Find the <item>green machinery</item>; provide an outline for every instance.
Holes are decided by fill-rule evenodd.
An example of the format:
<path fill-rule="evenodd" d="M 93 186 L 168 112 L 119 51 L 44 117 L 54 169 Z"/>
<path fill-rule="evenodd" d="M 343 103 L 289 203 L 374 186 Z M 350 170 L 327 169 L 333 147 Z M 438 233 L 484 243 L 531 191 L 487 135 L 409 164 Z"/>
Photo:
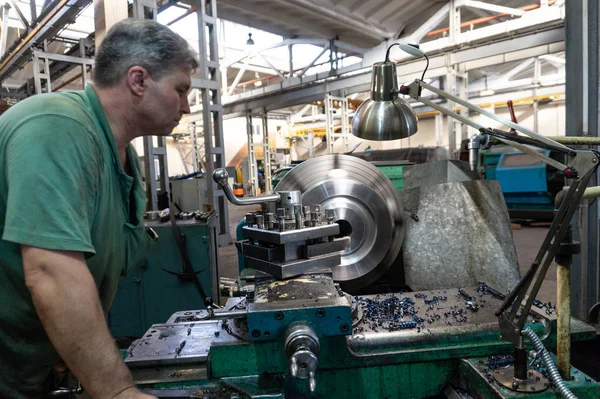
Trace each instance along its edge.
<path fill-rule="evenodd" d="M 108 318 L 112 335 L 116 337 L 141 337 L 149 325 L 163 322 L 179 309 L 204 308 L 203 298 L 192 280 L 192 276 L 186 276 L 184 263 L 181 252 L 175 239 L 175 233 L 170 221 L 162 222 L 156 220 L 146 222 L 147 226 L 155 230 L 159 237 L 158 241 L 145 257 L 144 261 L 127 275 L 121 278 L 120 284 Z M 219 299 L 217 259 L 214 222 L 214 213 L 203 213 L 200 221 L 195 218 L 176 221 L 179 232 L 184 237 L 187 254 L 193 269 L 206 295 Z"/>
<path fill-rule="evenodd" d="M 557 341 L 556 313 L 549 306 L 536 302 L 526 316 L 519 316 L 535 348 L 535 352 L 515 351 L 511 342 L 501 339 L 496 311 L 507 301 L 504 294 L 483 283 L 473 287 L 361 296 L 350 296 L 343 291 L 346 273 L 352 273 L 352 265 L 341 265 L 340 249 L 347 248 L 349 239 L 340 235 L 341 225 L 332 222 L 340 210 L 302 204 L 300 192 L 287 191 L 261 197 L 263 211 L 255 213 L 243 230 L 243 239 L 237 246 L 254 272 L 239 281 L 251 295 L 229 299 L 225 307 L 179 311 L 153 326 L 128 349 L 125 361 L 132 371 L 136 384 L 146 392 L 160 397 L 229 398 L 428 398 L 557 398 L 560 390 L 571 397 L 597 399 L 600 395 L 600 386 L 581 371 L 571 367 L 569 380 L 552 383 L 546 377 L 557 375 L 548 362 L 554 357 L 542 348 L 554 349 Z M 593 339 L 596 333 L 594 329 L 576 320 L 571 320 L 571 337 L 573 341 Z M 231 201 L 239 203 L 226 183 L 226 173 L 217 170 L 215 178 Z M 510 364 L 516 354 L 516 368 L 525 360 L 525 379 L 516 379 Z"/>
<path fill-rule="evenodd" d="M 503 371 L 505 356 L 499 356 L 496 365 L 490 356 L 511 353 L 511 345 L 498 339 L 499 332 L 493 312 L 500 304 L 500 300 L 489 294 L 478 295 L 477 287 L 462 289 L 476 299 L 480 308 L 475 312 L 466 309 L 458 289 L 361 297 L 346 302 L 327 276 L 311 275 L 288 280 L 284 283 L 276 281 L 257 285 L 254 304 L 242 299 L 230 299 L 225 311 L 214 310 L 211 320 L 207 311 L 189 311 L 175 313 L 167 323 L 152 326 L 143 338 L 130 348 L 126 362 L 132 370 L 136 382 L 148 392 L 161 397 L 167 397 L 242 398 L 326 397 L 333 398 L 405 398 L 456 397 L 447 392 L 463 390 L 476 398 L 557 398 L 557 392 L 548 386 L 548 381 L 540 376 L 540 392 L 534 394 L 514 392 L 495 383 L 494 377 Z M 306 378 L 293 377 L 289 346 L 292 325 L 299 320 L 293 313 L 305 311 L 302 320 L 313 329 L 317 348 L 318 369 L 314 375 L 314 392 Z M 368 314 L 374 303 L 378 306 L 392 298 L 397 303 L 413 303 L 423 317 L 439 315 L 439 319 L 423 322 L 424 328 L 387 329 L 394 323 L 380 321 Z M 553 348 L 555 344 L 555 316 L 536 309 L 530 316 L 529 326 L 542 336 L 547 347 Z M 600 386 L 585 374 L 572 368 L 573 379 L 565 383 L 578 398 L 599 398 Z M 573 320 L 573 340 L 593 339 L 595 331 L 587 325 Z M 291 298 L 290 294 L 302 292 L 304 286 L 312 286 L 315 278 L 323 290 L 313 292 L 318 298 Z M 344 328 L 345 317 L 352 316 L 352 332 Z M 306 356 L 298 367 L 309 368 L 312 357 Z M 448 299 L 437 301 L 431 310 L 427 303 L 435 297 Z M 259 302 L 261 292 L 268 292 L 269 301 Z M 310 343 L 310 330 L 304 338 Z M 446 316 L 450 311 L 460 314 Z"/>

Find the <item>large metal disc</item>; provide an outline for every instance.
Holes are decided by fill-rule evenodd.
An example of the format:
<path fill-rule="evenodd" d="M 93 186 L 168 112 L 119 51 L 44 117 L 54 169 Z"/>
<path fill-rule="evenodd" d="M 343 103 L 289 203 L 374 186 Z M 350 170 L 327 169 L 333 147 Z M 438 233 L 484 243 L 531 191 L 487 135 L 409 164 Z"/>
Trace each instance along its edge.
<path fill-rule="evenodd" d="M 342 253 L 342 261 L 340 265 L 333 268 L 334 281 L 341 283 L 343 289 L 351 292 L 371 284 L 385 273 L 395 260 L 400 250 L 404 236 L 403 211 L 397 191 L 389 180 L 377 168 L 366 161 L 352 156 L 342 155 L 326 155 L 306 161 L 292 169 L 277 185 L 276 191 L 300 190 L 303 194 L 302 200 L 305 205 L 321 204 L 323 209 L 335 209 L 334 221 L 340 224 L 341 235 L 348 235 L 351 239 L 350 247 Z"/>

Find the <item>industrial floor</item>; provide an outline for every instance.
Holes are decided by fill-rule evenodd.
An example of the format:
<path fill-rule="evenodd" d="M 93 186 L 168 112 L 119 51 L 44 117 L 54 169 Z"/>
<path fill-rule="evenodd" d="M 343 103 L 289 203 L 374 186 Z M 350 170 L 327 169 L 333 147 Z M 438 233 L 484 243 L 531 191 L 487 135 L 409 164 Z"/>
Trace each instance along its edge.
<path fill-rule="evenodd" d="M 521 272 L 521 276 L 526 272 L 536 256 L 547 231 L 547 227 L 530 227 L 524 226 L 519 230 L 513 230 L 513 235 L 516 247 Z M 238 274 L 238 268 L 237 251 L 234 244 L 219 248 L 219 267 L 220 275 L 224 277 L 237 278 Z M 553 264 L 547 274 L 546 279 L 539 292 L 538 299 L 544 302 L 550 302 L 555 303 L 556 297 L 556 268 Z M 261 209 L 257 206 L 237 206 L 230 204 L 229 209 L 230 232 L 234 238 L 237 225 L 247 212 L 255 211 Z"/>

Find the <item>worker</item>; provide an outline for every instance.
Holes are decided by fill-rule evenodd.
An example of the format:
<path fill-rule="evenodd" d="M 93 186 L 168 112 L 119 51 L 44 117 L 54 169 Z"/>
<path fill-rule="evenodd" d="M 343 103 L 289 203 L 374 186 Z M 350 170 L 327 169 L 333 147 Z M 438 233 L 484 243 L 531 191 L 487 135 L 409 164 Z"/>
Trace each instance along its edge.
<path fill-rule="evenodd" d="M 152 243 L 153 238 L 143 222 L 146 200 L 136 153 L 131 143 L 134 138 L 146 135 L 167 136 L 189 110 L 187 97 L 191 84 L 191 74 L 198 65 L 195 54 L 184 39 L 165 26 L 153 21 L 127 20 L 114 24 L 97 50 L 91 84 L 82 91 L 41 94 L 17 103 L 0 117 L 0 398 L 44 397 L 55 388 L 56 365 L 64 362 L 92 398 L 149 398 L 134 387 L 132 377 L 111 337 L 106 320 L 121 275 L 137 265 Z"/>

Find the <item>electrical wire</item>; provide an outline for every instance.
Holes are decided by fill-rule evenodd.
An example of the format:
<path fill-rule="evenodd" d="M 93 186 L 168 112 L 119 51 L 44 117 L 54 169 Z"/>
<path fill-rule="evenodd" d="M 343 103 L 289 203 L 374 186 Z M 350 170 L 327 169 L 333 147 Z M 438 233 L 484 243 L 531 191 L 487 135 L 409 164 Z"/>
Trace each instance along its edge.
<path fill-rule="evenodd" d="M 423 55 L 426 59 L 426 66 L 422 74 L 421 81 L 423 81 L 427 70 L 428 70 L 429 64 L 429 58 L 426 53 L 423 52 Z M 396 45 L 400 46 L 400 43 L 394 43 L 387 48 L 385 59 L 385 62 L 389 62 L 389 57 L 391 48 Z M 414 44 L 407 44 L 410 46 L 414 47 L 418 49 L 419 47 L 418 45 Z"/>

